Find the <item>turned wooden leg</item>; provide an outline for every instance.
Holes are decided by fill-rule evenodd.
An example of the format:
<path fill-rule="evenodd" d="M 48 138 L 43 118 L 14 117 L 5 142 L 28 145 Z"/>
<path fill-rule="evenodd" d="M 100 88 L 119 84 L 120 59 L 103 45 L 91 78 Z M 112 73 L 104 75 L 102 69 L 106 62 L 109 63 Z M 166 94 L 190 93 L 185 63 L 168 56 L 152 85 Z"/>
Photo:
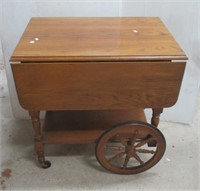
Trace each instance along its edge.
<path fill-rule="evenodd" d="M 45 160 L 44 151 L 44 143 L 42 141 L 41 127 L 40 122 L 39 113 L 41 112 L 37 111 L 29 111 L 29 115 L 30 115 L 32 121 L 32 125 L 34 130 L 34 141 L 35 151 L 37 155 L 38 161 L 40 164 L 42 168 L 48 168 L 52 165 L 51 164 L 50 162 Z"/>
<path fill-rule="evenodd" d="M 161 108 L 157 109 L 159 108 L 154 109 L 153 107 L 152 111 L 153 110 L 151 121 L 151 124 L 157 127 L 160 121 L 160 115 L 163 111 L 163 108 Z"/>
<path fill-rule="evenodd" d="M 156 127 L 157 127 L 160 121 L 160 115 L 163 111 L 163 108 L 154 108 L 152 109 L 153 111 L 151 120 L 151 124 L 155 126 Z M 156 145 L 156 141 L 152 140 L 153 141 L 148 142 L 148 146 L 151 147 L 155 147 Z"/>

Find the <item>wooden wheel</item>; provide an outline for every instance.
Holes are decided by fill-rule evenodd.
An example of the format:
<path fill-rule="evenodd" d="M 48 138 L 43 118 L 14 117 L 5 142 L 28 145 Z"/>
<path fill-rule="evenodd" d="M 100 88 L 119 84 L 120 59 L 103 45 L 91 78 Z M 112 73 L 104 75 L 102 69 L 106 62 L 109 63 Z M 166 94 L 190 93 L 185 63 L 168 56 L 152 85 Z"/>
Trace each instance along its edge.
<path fill-rule="evenodd" d="M 96 157 L 99 162 L 103 167 L 112 172 L 120 174 L 134 174 L 142 172 L 150 168 L 156 164 L 162 157 L 165 151 L 166 145 L 165 139 L 162 133 L 156 128 L 152 125 L 142 122 L 128 122 L 130 123 L 125 123 L 114 127 L 104 132 L 99 139 L 96 145 Z M 148 147 L 148 142 L 152 141 L 156 142 L 155 147 Z"/>

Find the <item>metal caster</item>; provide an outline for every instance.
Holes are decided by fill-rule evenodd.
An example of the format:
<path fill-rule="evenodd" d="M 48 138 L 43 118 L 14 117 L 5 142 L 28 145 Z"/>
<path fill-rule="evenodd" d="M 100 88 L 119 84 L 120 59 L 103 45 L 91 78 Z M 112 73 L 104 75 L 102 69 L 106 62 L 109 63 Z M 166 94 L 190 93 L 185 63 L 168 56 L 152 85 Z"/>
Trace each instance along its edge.
<path fill-rule="evenodd" d="M 42 163 L 41 166 L 44 170 L 45 169 L 49 168 L 51 166 L 51 162 L 49 161 L 44 161 L 43 165 Z"/>

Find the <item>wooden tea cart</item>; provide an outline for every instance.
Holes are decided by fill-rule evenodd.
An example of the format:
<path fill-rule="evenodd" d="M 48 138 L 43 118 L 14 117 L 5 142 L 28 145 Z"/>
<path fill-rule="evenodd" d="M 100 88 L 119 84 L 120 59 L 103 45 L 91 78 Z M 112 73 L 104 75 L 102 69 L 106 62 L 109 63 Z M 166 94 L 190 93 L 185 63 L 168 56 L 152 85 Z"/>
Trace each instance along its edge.
<path fill-rule="evenodd" d="M 115 173 L 126 174 L 133 174 L 145 171 L 155 165 L 162 157 L 165 151 L 166 144 L 164 136 L 157 128 L 163 108 L 170 107 L 176 103 L 180 88 L 187 58 L 185 54 L 165 27 L 159 18 L 32 18 L 24 32 L 10 60 L 19 100 L 22 107 L 29 111 L 35 134 L 34 139 L 35 149 L 39 162 L 43 168 L 48 168 L 51 163 L 45 160 L 44 144 L 75 144 L 96 142 L 96 157 L 100 164 L 107 169 Z M 151 123 L 147 122 L 144 112 L 144 108 L 152 108 L 153 113 Z M 41 127 L 39 115 L 40 111 L 47 111 L 43 126 Z"/>

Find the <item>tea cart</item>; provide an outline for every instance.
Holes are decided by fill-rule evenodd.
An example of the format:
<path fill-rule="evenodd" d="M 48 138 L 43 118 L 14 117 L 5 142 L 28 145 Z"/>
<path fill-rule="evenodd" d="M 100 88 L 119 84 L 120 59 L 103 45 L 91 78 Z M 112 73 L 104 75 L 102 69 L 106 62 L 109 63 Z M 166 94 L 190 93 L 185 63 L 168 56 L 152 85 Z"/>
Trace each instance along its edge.
<path fill-rule="evenodd" d="M 163 156 L 166 146 L 165 138 L 157 127 L 159 123 L 159 117 L 164 108 L 173 106 L 176 102 L 179 94 L 187 57 L 159 18 L 137 17 L 139 18 L 32 18 L 28 24 L 10 60 L 19 101 L 22 107 L 29 112 L 34 130 L 34 144 L 39 164 L 44 168 L 50 167 L 51 163 L 45 159 L 44 148 L 45 144 L 76 144 L 96 142 L 96 158 L 103 167 L 115 173 L 124 174 L 133 174 L 142 172 L 154 166 Z M 147 122 L 144 109 L 152 108 L 152 117 L 151 122 Z M 40 122 L 40 111 L 46 111 L 43 127 Z"/>

